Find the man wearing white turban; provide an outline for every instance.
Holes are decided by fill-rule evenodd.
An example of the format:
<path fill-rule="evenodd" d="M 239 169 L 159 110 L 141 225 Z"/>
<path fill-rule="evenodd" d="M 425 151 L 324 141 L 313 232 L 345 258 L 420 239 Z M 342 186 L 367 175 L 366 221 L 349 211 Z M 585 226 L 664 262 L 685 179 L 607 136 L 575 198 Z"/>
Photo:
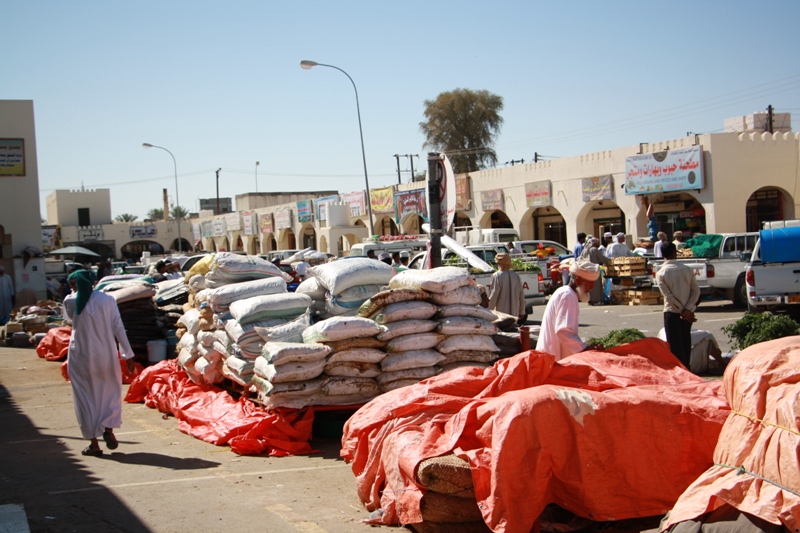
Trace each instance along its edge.
<path fill-rule="evenodd" d="M 579 324 L 579 302 L 585 302 L 589 301 L 589 295 L 600 275 L 598 265 L 587 261 L 579 261 L 570 266 L 571 279 L 568 285 L 561 287 L 554 292 L 546 306 L 537 343 L 536 350 L 552 354 L 559 360 L 576 353 L 586 350 L 588 346 L 581 340 L 578 334 Z"/>

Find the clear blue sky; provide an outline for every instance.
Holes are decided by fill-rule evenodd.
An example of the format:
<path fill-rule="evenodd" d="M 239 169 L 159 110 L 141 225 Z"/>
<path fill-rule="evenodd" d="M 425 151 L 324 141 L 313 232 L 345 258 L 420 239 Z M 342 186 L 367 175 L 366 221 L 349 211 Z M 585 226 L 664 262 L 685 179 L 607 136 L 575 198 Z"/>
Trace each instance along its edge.
<path fill-rule="evenodd" d="M 35 102 L 41 213 L 46 214 L 44 198 L 54 189 L 111 188 L 112 216 L 128 212 L 142 219 L 149 209 L 160 206 L 163 187 L 175 194 L 172 160 L 165 151 L 141 148 L 143 141 L 168 148 L 177 160 L 180 204 L 195 212 L 198 198 L 215 198 L 215 170 L 220 167 L 220 197 L 255 191 L 255 162 L 259 160 L 258 191 L 334 189 L 345 192 L 363 189 L 364 181 L 353 87 L 344 75 L 329 68 L 300 69 L 302 59 L 337 65 L 353 77 L 359 92 L 370 185 L 376 187 L 397 183 L 395 154 L 419 154 L 415 169 L 426 165 L 419 122 L 423 120 L 423 101 L 455 88 L 485 89 L 504 98 L 504 125 L 496 145 L 500 164 L 513 159 L 531 160 L 535 152 L 549 156 L 567 156 L 723 129 L 723 119 L 767 108 L 792 112 L 795 132 L 800 114 L 800 42 L 797 38 L 800 4 L 798 0 L 669 2 L 407 1 L 290 1 L 34 1 L 0 0 L 5 54 L 0 99 L 29 99 Z"/>

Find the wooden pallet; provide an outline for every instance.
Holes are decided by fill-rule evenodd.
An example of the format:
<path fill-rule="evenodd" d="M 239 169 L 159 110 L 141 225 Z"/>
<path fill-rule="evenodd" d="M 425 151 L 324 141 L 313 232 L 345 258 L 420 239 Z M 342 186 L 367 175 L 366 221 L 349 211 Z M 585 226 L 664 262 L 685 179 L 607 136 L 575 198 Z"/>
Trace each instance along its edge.
<path fill-rule="evenodd" d="M 612 265 L 641 265 L 643 268 L 646 263 L 645 258 L 639 257 L 634 257 L 630 256 L 628 257 L 624 257 L 612 258 Z"/>
<path fill-rule="evenodd" d="M 623 265 L 617 266 L 610 266 L 610 265 L 606 267 L 606 277 L 625 276 L 638 276 L 646 274 L 646 268 L 642 265 L 641 267 L 637 265 L 633 265 L 627 266 Z"/>

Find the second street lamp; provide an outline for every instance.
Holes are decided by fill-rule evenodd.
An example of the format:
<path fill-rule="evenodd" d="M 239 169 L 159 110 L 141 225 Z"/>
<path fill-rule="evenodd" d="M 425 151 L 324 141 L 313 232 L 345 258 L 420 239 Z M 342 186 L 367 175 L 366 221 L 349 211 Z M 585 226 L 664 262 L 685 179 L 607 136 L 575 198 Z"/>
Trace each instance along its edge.
<path fill-rule="evenodd" d="M 373 219 L 372 215 L 370 191 L 365 153 L 363 135 L 363 130 L 361 122 L 360 109 L 357 89 L 353 80 L 347 72 L 340 68 L 332 65 L 318 63 L 313 61 L 304 60 L 300 62 L 301 68 L 309 70 L 315 66 L 321 66 L 335 69 L 343 73 L 352 83 L 355 93 L 361 144 L 366 191 L 366 196 L 365 201 L 367 206 L 369 227 L 369 234 L 371 238 L 374 234 Z"/>
<path fill-rule="evenodd" d="M 157 148 L 165 151 L 170 154 L 173 160 L 176 191 L 175 192 L 175 198 L 176 202 L 175 207 L 175 218 L 177 219 L 178 239 L 178 251 L 182 252 L 181 222 L 182 210 L 181 212 L 178 191 L 177 164 L 173 154 L 167 149 L 163 147 L 150 144 L 151 143 L 143 143 L 142 145 L 144 149 L 153 148 Z"/>

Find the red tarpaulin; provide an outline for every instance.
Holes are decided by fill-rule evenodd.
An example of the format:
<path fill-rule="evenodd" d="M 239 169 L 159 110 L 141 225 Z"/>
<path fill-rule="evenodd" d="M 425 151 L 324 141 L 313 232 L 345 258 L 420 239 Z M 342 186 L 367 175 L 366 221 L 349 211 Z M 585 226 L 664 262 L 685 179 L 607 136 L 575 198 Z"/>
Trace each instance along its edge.
<path fill-rule="evenodd" d="M 794 336 L 754 345 L 740 352 L 727 367 L 724 378 L 725 390 L 732 410 L 723 427 L 713 457 L 714 464 L 685 491 L 663 524 L 664 529 L 681 522 L 696 519 L 702 520 L 701 515 L 728 506 L 776 525 L 782 525 L 792 532 L 800 530 L 800 337 Z"/>
<path fill-rule="evenodd" d="M 147 406 L 175 416 L 179 421 L 179 430 L 201 440 L 218 445 L 228 444 L 234 452 L 243 455 L 256 455 L 266 453 L 273 456 L 308 454 L 314 451 L 309 444 L 314 416 L 313 409 L 298 410 L 294 409 L 266 410 L 243 397 L 238 401 L 234 400 L 227 391 L 211 385 L 200 385 L 193 383 L 174 360 L 168 360 L 147 368 L 131 385 L 124 401 L 133 403 L 144 402 Z"/>
<path fill-rule="evenodd" d="M 49 329 L 45 337 L 40 341 L 36 347 L 36 351 L 39 357 L 51 361 L 59 361 L 67 356 L 72 329 L 70 326 Z"/>
<path fill-rule="evenodd" d="M 601 522 L 665 514 L 694 479 L 712 464 L 712 452 L 729 409 L 719 381 L 709 382 L 688 372 L 660 340 L 650 338 L 603 352 L 584 352 L 556 362 L 552 355 L 534 351 L 525 352 L 485 369 L 458 369 L 382 395 L 356 412 L 345 425 L 341 455 L 350 463 L 357 478 L 358 493 L 368 510 L 382 509 L 383 515 L 375 521 L 386 524 L 421 523 L 420 500 L 424 491 L 415 481 L 416 468 L 423 460 L 453 453 L 470 463 L 477 502 L 486 523 L 493 531 L 528 533 L 547 504 L 554 503 L 581 516 Z"/>

